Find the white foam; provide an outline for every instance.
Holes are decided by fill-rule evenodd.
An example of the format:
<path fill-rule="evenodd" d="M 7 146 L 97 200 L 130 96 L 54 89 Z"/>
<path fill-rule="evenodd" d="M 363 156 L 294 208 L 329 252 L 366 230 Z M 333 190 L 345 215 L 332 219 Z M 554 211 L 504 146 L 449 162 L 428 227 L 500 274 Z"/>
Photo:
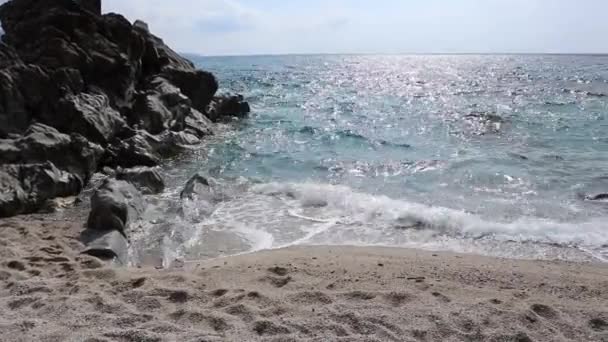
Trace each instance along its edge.
<path fill-rule="evenodd" d="M 175 258 L 188 257 L 188 250 L 199 251 L 204 248 L 204 255 L 224 255 L 214 244 L 213 238 L 218 236 L 229 245 L 231 254 L 248 252 L 299 245 L 339 245 L 403 247 L 450 251 L 522 258 L 557 258 L 577 260 L 584 259 L 606 260 L 608 239 L 608 217 L 596 217 L 584 222 L 558 222 L 530 217 L 524 217 L 508 222 L 496 222 L 465 211 L 421 204 L 405 199 L 396 199 L 357 192 L 346 186 L 312 183 L 269 183 L 253 185 L 209 210 L 207 203 L 188 202 L 183 209 L 183 216 L 161 222 L 169 231 L 155 232 L 163 234 L 162 247 L 164 263 L 168 264 Z M 162 211 L 149 217 L 164 217 Z"/>
<path fill-rule="evenodd" d="M 271 183 L 253 186 L 252 191 L 263 195 L 286 195 L 302 207 L 306 207 L 311 203 L 326 203 L 325 207 L 317 212 L 324 217 L 308 217 L 309 220 L 328 221 L 328 217 L 338 217 L 337 222 L 344 224 L 355 223 L 379 226 L 386 224 L 393 226 L 402 222 L 417 223 L 421 228 L 432 231 L 436 234 L 469 238 L 479 238 L 492 235 L 497 239 L 595 246 L 608 244 L 608 218 L 604 217 L 593 218 L 586 222 L 566 223 L 536 218 L 524 217 L 511 222 L 493 222 L 463 211 L 441 207 L 434 207 L 402 200 L 391 199 L 385 196 L 377 196 L 354 192 L 350 187 L 313 183 Z"/>

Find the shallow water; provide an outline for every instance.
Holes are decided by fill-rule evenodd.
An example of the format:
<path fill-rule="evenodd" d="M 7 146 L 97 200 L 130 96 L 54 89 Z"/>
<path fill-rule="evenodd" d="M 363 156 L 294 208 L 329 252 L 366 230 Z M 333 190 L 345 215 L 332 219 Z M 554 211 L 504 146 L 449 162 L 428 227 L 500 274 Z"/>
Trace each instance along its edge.
<path fill-rule="evenodd" d="M 145 254 L 162 255 L 166 263 L 174 258 L 198 259 L 298 244 L 335 244 L 401 246 L 526 258 L 557 258 L 573 260 L 608 260 L 608 203 L 583 201 L 582 195 L 608 191 L 608 56 L 349 56 L 193 57 L 198 66 L 215 73 L 223 88 L 244 94 L 254 109 L 249 119 L 228 125 L 204 146 L 164 165 L 170 189 L 151 207 L 135 240 L 135 259 Z M 186 180 L 198 170 L 215 179 L 222 194 L 220 203 L 184 203 L 183 208 L 178 195 Z"/>

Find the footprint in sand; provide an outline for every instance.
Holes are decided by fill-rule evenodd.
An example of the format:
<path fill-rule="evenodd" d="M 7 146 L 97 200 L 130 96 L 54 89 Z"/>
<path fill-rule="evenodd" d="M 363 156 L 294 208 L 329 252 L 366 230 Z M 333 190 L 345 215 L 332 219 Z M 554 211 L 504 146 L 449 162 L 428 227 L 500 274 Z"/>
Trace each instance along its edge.
<path fill-rule="evenodd" d="M 590 326 L 592 330 L 599 332 L 607 331 L 608 329 L 608 322 L 600 318 L 594 318 L 589 321 L 589 326 Z"/>
<path fill-rule="evenodd" d="M 26 268 L 25 264 L 23 262 L 15 260 L 8 262 L 7 265 L 8 268 L 11 269 L 19 271 L 24 271 Z"/>
<path fill-rule="evenodd" d="M 187 291 L 183 290 L 176 290 L 169 294 L 168 299 L 170 302 L 177 303 L 184 303 L 188 301 L 190 297 L 189 293 Z"/>
<path fill-rule="evenodd" d="M 432 295 L 442 302 L 447 303 L 451 302 L 451 299 L 444 295 L 438 292 L 433 292 Z"/>
<path fill-rule="evenodd" d="M 322 292 L 317 291 L 317 292 L 304 291 L 291 295 L 288 300 L 293 303 L 297 304 L 310 305 L 325 305 L 330 304 L 334 301 L 331 297 Z"/>
<path fill-rule="evenodd" d="M 220 297 L 225 295 L 229 291 L 226 289 L 219 289 L 212 291 L 211 294 L 216 297 Z"/>
<path fill-rule="evenodd" d="M 253 329 L 259 336 L 266 335 L 284 335 L 292 333 L 287 327 L 280 325 L 270 321 L 258 321 L 254 323 Z"/>
<path fill-rule="evenodd" d="M 369 292 L 359 291 L 351 291 L 353 292 L 348 292 L 343 294 L 342 296 L 350 300 L 370 300 L 375 298 L 377 296 L 374 294 Z"/>
<path fill-rule="evenodd" d="M 268 269 L 268 271 L 276 275 L 281 276 L 285 276 L 288 274 L 288 270 L 287 269 L 283 267 L 276 266 Z"/>
<path fill-rule="evenodd" d="M 531 310 L 537 314 L 537 315 L 546 319 L 554 319 L 558 317 L 559 315 L 557 311 L 556 311 L 552 308 L 546 305 L 542 304 L 534 304 L 531 306 Z"/>
<path fill-rule="evenodd" d="M 384 295 L 384 299 L 391 305 L 395 307 L 398 307 L 403 305 L 408 302 L 412 301 L 415 297 L 411 294 L 405 293 L 392 292 Z"/>
<path fill-rule="evenodd" d="M 261 277 L 260 281 L 269 283 L 275 287 L 277 288 L 281 288 L 283 287 L 292 281 L 292 278 L 288 276 L 289 277 L 279 277 L 267 276 L 262 278 Z"/>

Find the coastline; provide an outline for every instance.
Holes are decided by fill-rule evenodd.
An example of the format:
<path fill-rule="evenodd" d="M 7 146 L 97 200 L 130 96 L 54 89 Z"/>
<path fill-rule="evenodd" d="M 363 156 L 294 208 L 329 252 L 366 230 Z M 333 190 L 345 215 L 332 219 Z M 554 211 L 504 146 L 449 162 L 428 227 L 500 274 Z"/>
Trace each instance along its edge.
<path fill-rule="evenodd" d="M 1 265 L 0 276 L 0 330 L 6 340 L 15 341 L 188 341 L 192 340 L 227 341 L 251 340 L 294 341 L 300 340 L 395 341 L 603 341 L 608 339 L 608 312 L 604 304 L 608 301 L 608 268 L 607 264 L 503 259 L 482 256 L 397 248 L 332 246 L 294 247 L 177 265 L 170 269 L 138 268 L 114 268 L 92 257 L 80 254 L 82 247 L 77 238 L 83 224 L 80 218 L 67 215 L 55 221 L 44 215 L 32 215 L 0 220 Z"/>
<path fill-rule="evenodd" d="M 0 187 L 0 218 L 0 232 L 0 341 L 301 341 L 608 341 L 608 263 L 511 259 L 393 247 L 299 246 L 197 261 L 177 261 L 163 270 L 164 258 L 150 257 L 152 266 L 123 267 L 138 250 L 133 223 L 143 218 L 148 196 L 161 196 L 166 186 L 161 169 L 168 160 L 209 142 L 223 125 L 245 117 L 252 110 L 241 94 L 217 94 L 219 85 L 214 75 L 173 51 L 141 21 L 131 22 L 117 14 L 102 14 L 99 0 L 38 2 L 16 0 L 0 5 L 0 16 L 7 31 L 0 48 L 6 82 L 1 83 L 6 104 L 0 112 Z M 303 208 L 347 209 L 343 212 L 364 212 L 373 198 L 363 195 L 346 207 L 343 200 L 355 196 L 350 188 L 335 195 L 324 186 L 295 189 L 278 184 L 259 192 L 266 196 L 281 196 Z M 469 230 L 488 226 L 482 219 L 446 214 L 436 218 L 419 214 L 425 206 L 386 199 L 390 230 L 417 230 L 426 226 L 452 227 L 455 218 L 470 223 Z M 184 201 L 190 201 L 196 215 L 202 202 L 207 202 L 210 213 L 231 194 L 198 171 L 179 194 L 180 208 L 172 212 L 159 212 L 159 216 L 183 215 Z M 288 128 L 311 139 L 349 138 L 382 154 L 381 146 L 398 150 L 410 148 L 410 142 L 391 142 L 379 136 L 367 137 L 350 129 L 318 135 L 316 129 L 328 123 L 321 120 L 314 125 Z M 465 110 L 459 117 L 463 123 L 462 133 L 473 137 L 500 133 L 500 126 L 510 122 L 496 113 Z M 339 161 L 322 167 L 360 174 L 385 170 L 398 174 L 411 167 L 430 170 L 437 161 L 423 159 L 417 162 L 381 165 L 350 169 Z M 604 248 L 601 216 L 598 224 L 570 225 L 563 229 Z M 600 98 L 607 95 L 592 89 L 564 88 L 558 92 L 586 98 Z M 262 214 L 277 220 L 276 230 L 285 230 L 286 220 L 276 212 L 288 212 L 288 208 Z M 564 257 L 561 247 L 576 239 L 569 236 L 548 258 Z M 477 80 L 452 94 L 476 93 Z M 604 200 L 604 193 L 579 198 L 586 201 Z M 519 163 L 535 159 L 522 154 L 514 156 Z M 168 219 L 158 228 L 180 228 Z M 328 107 L 354 107 L 351 103 L 329 103 Z M 433 97 L 413 90 L 412 99 Z M 551 106 L 571 105 L 569 101 L 544 103 Z M 252 226 L 250 216 L 241 217 L 246 228 Z M 78 18 L 63 26 L 63 15 Z M 514 176 L 495 174 L 502 180 L 515 181 Z M 28 214 L 42 210 L 59 210 L 52 214 Z M 275 81 L 287 88 L 301 84 Z M 518 91 L 508 91 L 509 102 L 518 95 Z M 531 222 L 523 221 L 517 227 L 532 228 Z M 512 73 L 527 82 L 531 75 Z M 314 222 L 324 220 L 300 215 L 302 219 Z M 495 252 L 502 242 L 485 247 Z M 414 79 L 414 89 L 427 83 Z M 538 243 L 530 248 L 535 252 L 543 251 Z M 242 209 L 237 204 L 227 217 Z M 281 95 L 289 93 L 282 88 L 274 89 Z M 557 164 L 567 159 L 553 156 Z M 366 216 L 378 216 L 375 209 Z M 541 162 L 551 155 L 537 157 Z"/>

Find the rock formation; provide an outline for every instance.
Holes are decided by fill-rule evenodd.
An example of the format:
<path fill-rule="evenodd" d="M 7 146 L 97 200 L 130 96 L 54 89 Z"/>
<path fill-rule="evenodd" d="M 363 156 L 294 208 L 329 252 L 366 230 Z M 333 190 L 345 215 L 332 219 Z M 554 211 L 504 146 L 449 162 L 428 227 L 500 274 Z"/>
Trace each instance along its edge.
<path fill-rule="evenodd" d="M 106 166 L 127 168 L 158 165 L 162 157 L 178 152 L 186 146 L 199 143 L 202 138 L 213 133 L 213 123 L 228 115 L 242 116 L 249 112 L 249 105 L 239 96 L 213 98 L 219 85 L 211 73 L 195 69 L 193 63 L 174 52 L 159 38 L 151 34 L 147 24 L 138 20 L 133 24 L 119 14 L 101 14 L 101 0 L 11 0 L 0 6 L 0 19 L 5 33 L 0 44 L 0 194 L 0 216 L 9 216 L 36 211 L 47 199 L 77 194 L 86 184 L 93 173 Z"/>

